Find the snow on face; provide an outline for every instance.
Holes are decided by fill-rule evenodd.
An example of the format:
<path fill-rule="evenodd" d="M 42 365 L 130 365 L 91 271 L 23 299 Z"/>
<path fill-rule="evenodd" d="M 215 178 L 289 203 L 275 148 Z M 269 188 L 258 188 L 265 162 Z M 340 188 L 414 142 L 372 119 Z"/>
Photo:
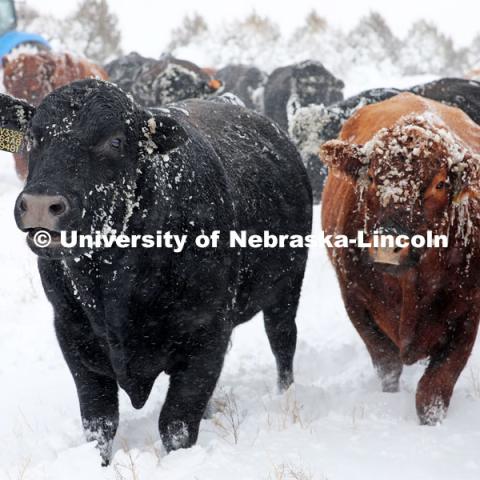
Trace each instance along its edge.
<path fill-rule="evenodd" d="M 137 182 L 147 161 L 157 149 L 153 139 L 157 126 L 154 118 L 141 112 L 131 99 L 116 87 L 105 82 L 84 82 L 65 87 L 45 99 L 37 110 L 27 133 L 27 147 L 33 167 L 29 184 L 34 187 L 37 183 L 46 184 L 78 202 L 79 214 L 74 226 L 80 233 L 94 233 L 99 231 L 105 234 L 115 230 L 119 233 L 124 233 L 135 208 L 141 200 L 136 193 Z M 116 147 L 111 147 L 114 140 Z"/>
<path fill-rule="evenodd" d="M 440 119 L 429 113 L 421 115 L 413 115 L 405 117 L 392 128 L 381 130 L 361 148 L 367 160 L 368 168 L 362 169 L 357 186 L 360 195 L 365 197 L 365 224 L 372 228 L 379 222 L 387 218 L 403 225 L 409 230 L 417 231 L 425 226 L 426 192 L 437 191 L 439 200 L 427 200 L 439 203 L 438 209 L 429 204 L 428 208 L 436 213 L 431 225 L 448 225 L 448 220 L 452 221 L 452 214 L 447 207 L 452 204 L 452 200 L 466 182 L 472 170 L 478 171 L 479 159 L 472 156 L 465 146 L 448 130 L 440 123 Z M 463 205 L 461 214 L 458 206 L 454 205 L 458 211 L 456 217 L 461 223 L 460 230 L 471 233 L 469 216 Z M 443 179 L 441 172 L 446 172 Z"/>
<path fill-rule="evenodd" d="M 289 118 L 289 134 L 292 139 L 304 158 L 309 155 L 317 155 L 321 146 L 327 139 L 322 136 L 326 126 L 332 121 L 332 116 L 324 105 L 312 105 L 297 109 Z"/>

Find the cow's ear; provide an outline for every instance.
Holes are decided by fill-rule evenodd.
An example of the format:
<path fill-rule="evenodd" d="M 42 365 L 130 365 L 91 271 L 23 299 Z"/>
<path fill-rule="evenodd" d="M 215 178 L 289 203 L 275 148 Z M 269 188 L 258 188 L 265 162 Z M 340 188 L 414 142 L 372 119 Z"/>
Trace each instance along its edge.
<path fill-rule="evenodd" d="M 355 179 L 358 177 L 360 169 L 366 165 L 367 161 L 367 157 L 360 146 L 346 142 L 337 140 L 332 140 L 323 144 L 320 150 L 320 158 L 330 169 L 340 171 Z"/>
<path fill-rule="evenodd" d="M 223 88 L 223 82 L 215 78 L 208 81 L 207 85 L 209 89 L 212 93 L 217 91 L 221 89 L 222 86 Z"/>
<path fill-rule="evenodd" d="M 179 147 L 183 145 L 188 138 L 187 133 L 183 127 L 172 117 L 165 115 L 158 115 L 150 117 L 147 121 L 148 132 L 155 146 L 155 150 L 162 154 Z"/>
<path fill-rule="evenodd" d="M 24 136 L 29 122 L 35 113 L 35 107 L 26 102 L 5 94 L 0 94 L 0 150 L 8 151 L 15 153 L 19 151 L 22 145 Z"/>

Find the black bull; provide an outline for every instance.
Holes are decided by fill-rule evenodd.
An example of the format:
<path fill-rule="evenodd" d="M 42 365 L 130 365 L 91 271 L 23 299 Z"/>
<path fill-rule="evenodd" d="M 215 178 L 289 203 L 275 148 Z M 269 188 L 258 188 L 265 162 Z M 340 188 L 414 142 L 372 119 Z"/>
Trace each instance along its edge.
<path fill-rule="evenodd" d="M 295 147 L 269 120 L 243 108 L 225 103 L 194 100 L 150 112 L 138 106 L 114 85 L 93 79 L 70 84 L 48 95 L 37 109 L 5 95 L 0 96 L 1 126 L 23 133 L 29 162 L 29 177 L 15 207 L 17 225 L 28 234 L 28 243 L 39 257 L 39 268 L 45 292 L 53 306 L 58 340 L 75 382 L 86 436 L 97 441 L 105 464 L 109 462 L 112 441 L 118 425 L 118 385 L 127 392 L 135 408 L 144 406 L 156 377 L 163 371 L 170 375 L 170 384 L 159 420 L 160 435 L 167 450 L 191 446 L 197 439 L 199 424 L 217 382 L 233 328 L 263 310 L 266 330 L 276 360 L 280 388 L 287 388 L 293 380 L 292 365 L 296 341 L 295 319 L 308 251 L 302 248 L 273 248 L 240 249 L 227 246 L 227 231 L 238 230 L 307 235 L 311 229 L 311 191 L 305 170 Z M 165 232 L 187 234 L 189 239 L 199 234 L 220 230 L 221 239 L 217 248 L 199 248 L 191 241 L 180 254 L 164 248 L 144 249 L 87 249 L 62 247 L 57 238 L 60 230 L 88 234 L 97 231 L 131 234 Z M 45 249 L 34 246 L 33 237 L 42 228 L 51 234 L 54 242 Z"/>

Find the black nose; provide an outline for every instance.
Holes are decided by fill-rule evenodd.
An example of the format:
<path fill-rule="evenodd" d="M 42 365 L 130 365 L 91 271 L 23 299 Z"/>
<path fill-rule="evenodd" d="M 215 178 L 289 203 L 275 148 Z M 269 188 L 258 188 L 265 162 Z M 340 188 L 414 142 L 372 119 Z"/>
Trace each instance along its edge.
<path fill-rule="evenodd" d="M 17 200 L 15 208 L 15 214 L 17 221 L 19 227 L 24 230 L 40 228 L 56 231 L 58 226 L 58 221 L 70 211 L 70 206 L 68 201 L 63 195 L 46 195 L 22 193 Z"/>

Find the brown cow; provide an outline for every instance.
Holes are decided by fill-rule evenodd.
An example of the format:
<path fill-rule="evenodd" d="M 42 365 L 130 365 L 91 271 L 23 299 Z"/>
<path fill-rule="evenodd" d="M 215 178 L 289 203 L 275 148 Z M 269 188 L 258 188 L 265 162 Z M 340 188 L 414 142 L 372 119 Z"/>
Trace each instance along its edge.
<path fill-rule="evenodd" d="M 98 78 L 106 80 L 108 76 L 104 69 L 85 59 L 78 59 L 67 53 L 38 52 L 40 53 L 23 53 L 10 57 L 3 57 L 4 77 L 4 83 L 6 91 L 15 97 L 24 99 L 37 107 L 46 95 L 55 89 L 76 80 L 87 78 Z M 21 154 L 15 154 L 15 164 L 17 172 L 20 178 L 25 178 L 27 173 L 27 166 L 26 162 Z"/>
<path fill-rule="evenodd" d="M 330 169 L 323 195 L 322 220 L 325 234 L 355 236 L 362 230 L 369 239 L 374 231 L 396 235 L 426 234 L 427 230 L 448 236 L 448 247 L 416 249 L 410 245 L 403 248 L 329 248 L 329 255 L 336 270 L 348 315 L 366 345 L 381 380 L 383 391 L 397 391 L 403 364 L 411 364 L 421 359 L 429 358 L 428 366 L 418 385 L 416 397 L 417 410 L 421 424 L 433 424 L 441 420 L 446 413 L 455 384 L 472 350 L 480 317 L 480 155 L 480 127 L 460 110 L 408 93 L 403 93 L 386 101 L 362 108 L 345 123 L 338 140 L 325 143 L 321 152 L 322 159 Z"/>

